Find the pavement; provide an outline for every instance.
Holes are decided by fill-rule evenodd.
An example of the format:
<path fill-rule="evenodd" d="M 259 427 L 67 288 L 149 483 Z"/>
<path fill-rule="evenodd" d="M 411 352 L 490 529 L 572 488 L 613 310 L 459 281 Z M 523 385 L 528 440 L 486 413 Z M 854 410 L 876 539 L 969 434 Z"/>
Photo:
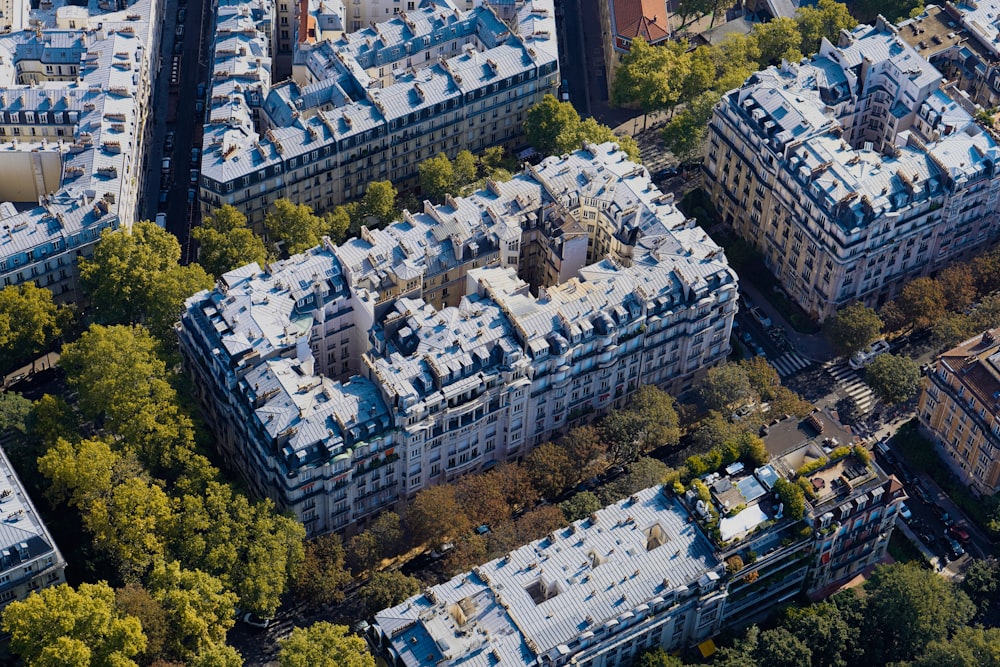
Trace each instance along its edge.
<path fill-rule="evenodd" d="M 794 329 L 783 316 L 781 312 L 773 306 L 765 294 L 749 281 L 740 279 L 740 289 L 753 303 L 757 307 L 770 317 L 773 323 L 784 328 L 786 337 L 791 343 L 794 350 L 799 354 L 815 362 L 826 362 L 837 358 L 836 354 L 822 333 L 812 334 L 804 334 Z"/>
<path fill-rule="evenodd" d="M 13 370 L 4 375 L 2 389 L 5 391 L 11 386 L 26 379 L 38 372 L 54 368 L 58 363 L 60 356 L 58 352 L 50 352 L 35 360 L 34 364 L 26 364 L 19 368 Z"/>

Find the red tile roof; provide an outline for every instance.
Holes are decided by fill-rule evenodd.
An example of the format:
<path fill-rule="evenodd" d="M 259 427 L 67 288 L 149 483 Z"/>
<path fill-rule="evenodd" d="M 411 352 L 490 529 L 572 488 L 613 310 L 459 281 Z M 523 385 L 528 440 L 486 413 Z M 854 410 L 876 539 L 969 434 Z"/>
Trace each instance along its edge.
<path fill-rule="evenodd" d="M 670 32 L 667 9 L 665 0 L 611 0 L 613 4 L 614 23 L 613 30 L 619 37 L 629 40 L 641 35 L 648 43 L 655 43 L 668 37 Z"/>

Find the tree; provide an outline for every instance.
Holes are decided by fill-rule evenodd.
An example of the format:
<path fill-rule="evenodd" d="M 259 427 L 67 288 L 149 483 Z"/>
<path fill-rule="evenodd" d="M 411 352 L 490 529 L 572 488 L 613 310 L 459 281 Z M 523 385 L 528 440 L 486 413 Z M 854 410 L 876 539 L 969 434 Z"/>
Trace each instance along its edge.
<path fill-rule="evenodd" d="M 796 21 L 802 37 L 800 51 L 805 54 L 811 54 L 818 51 L 823 37 L 835 45 L 838 43 L 841 30 L 852 28 L 857 25 L 857 21 L 850 13 L 847 6 L 834 0 L 818 0 L 817 5 L 810 7 L 800 7 L 797 11 Z"/>
<path fill-rule="evenodd" d="M 865 381 L 869 384 L 876 395 L 884 402 L 891 405 L 907 401 L 917 393 L 920 381 L 920 373 L 919 366 L 910 358 L 902 355 L 888 354 L 880 354 L 867 368 L 865 374 Z"/>
<path fill-rule="evenodd" d="M 573 522 L 586 517 L 595 512 L 603 507 L 602 503 L 596 495 L 589 491 L 583 491 L 575 494 L 558 505 L 565 517 L 566 521 Z"/>
<path fill-rule="evenodd" d="M 531 481 L 533 487 L 545 498 L 553 498 L 559 495 L 569 484 L 571 480 L 569 472 L 571 462 L 565 450 L 550 442 L 545 442 L 530 452 L 524 461 L 524 467 Z"/>
<path fill-rule="evenodd" d="M 177 561 L 167 563 L 159 563 L 151 572 L 148 579 L 148 587 L 151 595 L 164 609 L 173 630 L 166 642 L 166 655 L 182 660 L 190 660 L 212 647 L 224 645 L 227 631 L 235 624 L 234 613 L 237 597 L 234 593 L 226 591 L 221 581 L 199 570 L 185 570 Z"/>
<path fill-rule="evenodd" d="M 514 463 L 502 463 L 488 473 L 495 479 L 495 483 L 504 495 L 506 503 L 512 513 L 526 509 L 534 505 L 539 498 L 539 493 L 532 483 L 530 475 L 524 466 Z"/>
<path fill-rule="evenodd" d="M 661 446 L 674 446 L 679 443 L 681 434 L 678 415 L 675 408 L 676 402 L 674 398 L 664 391 L 652 385 L 644 385 L 639 387 L 630 400 L 628 407 L 641 420 L 643 432 L 642 437 L 643 450 L 648 451 Z"/>
<path fill-rule="evenodd" d="M 701 396 L 710 409 L 724 411 L 755 401 L 756 397 L 746 372 L 739 364 L 726 363 L 719 366 L 709 369 L 699 388 Z"/>
<path fill-rule="evenodd" d="M 967 569 L 961 587 L 977 606 L 981 614 L 986 611 L 996 598 L 996 594 L 1000 587 L 1000 565 L 995 559 L 983 560 L 975 559 Z"/>
<path fill-rule="evenodd" d="M 541 101 L 528 110 L 524 126 L 526 138 L 530 145 L 543 155 L 550 155 L 564 152 L 567 140 L 572 141 L 575 136 L 576 129 L 580 122 L 580 117 L 571 104 L 558 101 L 554 96 L 546 94 Z M 569 150 L 575 150 L 576 146 L 572 146 Z"/>
<path fill-rule="evenodd" d="M 720 69 L 740 69 L 752 72 L 760 68 L 761 59 L 761 50 L 756 34 L 730 34 L 713 50 L 713 54 L 719 62 Z"/>
<path fill-rule="evenodd" d="M 448 537 L 456 537 L 471 531 L 472 523 L 457 500 L 454 487 L 450 485 L 437 485 L 420 490 L 407 508 L 404 518 L 405 526 L 415 544 L 426 543 L 436 547 L 446 542 Z"/>
<path fill-rule="evenodd" d="M 859 302 L 854 302 L 837 311 L 834 317 L 830 318 L 826 324 L 828 338 L 838 354 L 849 356 L 865 348 L 877 339 L 882 331 L 883 323 L 876 311 Z"/>
<path fill-rule="evenodd" d="M 937 639 L 929 643 L 921 656 L 908 664 L 912 667 L 1000 667 L 1000 628 L 959 627 L 951 639 Z"/>
<path fill-rule="evenodd" d="M 460 186 L 457 182 L 453 164 L 444 153 L 439 153 L 434 157 L 426 159 L 418 165 L 420 188 L 425 197 L 436 203 L 441 203 L 447 194 L 453 193 L 458 194 Z"/>
<path fill-rule="evenodd" d="M 895 302 L 903 318 L 915 329 L 920 329 L 930 325 L 945 314 L 945 296 L 941 284 L 931 278 L 923 277 L 909 282 L 902 290 Z"/>
<path fill-rule="evenodd" d="M 160 487 L 137 476 L 123 480 L 112 487 L 109 493 L 94 500 L 83 514 L 84 526 L 92 533 L 95 546 L 108 554 L 127 581 L 146 573 L 156 560 L 164 558 L 167 552 L 166 536 L 177 518 L 173 511 L 170 499 Z"/>
<path fill-rule="evenodd" d="M 37 356 L 48 349 L 52 342 L 62 334 L 62 330 L 72 320 L 72 312 L 69 308 L 55 305 L 50 290 L 37 287 L 34 283 L 28 282 L 19 285 L 4 287 L 0 292 L 0 363 L 4 369 L 9 369 L 24 361 L 31 360 L 33 370 Z"/>
<path fill-rule="evenodd" d="M 454 178 L 459 187 L 464 188 L 477 180 L 478 175 L 477 158 L 468 150 L 462 150 L 456 156 L 453 162 Z"/>
<path fill-rule="evenodd" d="M 610 483 L 603 486 L 599 492 L 600 498 L 606 505 L 645 489 L 661 484 L 668 478 L 672 471 L 668 466 L 661 461 L 648 457 L 642 457 L 629 465 L 627 474 Z"/>
<path fill-rule="evenodd" d="M 976 299 L 975 279 L 971 265 L 966 263 L 956 263 L 941 270 L 937 280 L 942 289 L 947 309 L 956 312 L 965 311 Z"/>
<path fill-rule="evenodd" d="M 402 538 L 401 519 L 397 513 L 389 511 L 383 511 L 368 528 L 361 533 L 352 537 L 347 544 L 347 560 L 353 570 L 358 572 L 374 568 L 385 558 L 394 556 L 398 551 Z"/>
<path fill-rule="evenodd" d="M 263 268 L 266 263 L 267 254 L 263 240 L 248 227 L 245 215 L 233 206 L 226 204 L 214 212 L 213 216 L 204 220 L 202 225 L 192 229 L 192 235 L 199 243 L 198 263 L 210 274 L 217 278 L 227 272 L 254 262 Z"/>
<path fill-rule="evenodd" d="M 488 537 L 475 533 L 468 533 L 455 540 L 452 550 L 448 551 L 443 563 L 443 570 L 447 576 L 452 576 L 470 569 L 488 560 Z M 524 543 L 518 538 L 514 541 L 519 545 Z"/>
<path fill-rule="evenodd" d="M 679 658 L 668 653 L 662 647 L 657 647 L 648 650 L 641 654 L 637 662 L 637 667 L 684 667 L 684 662 Z"/>
<path fill-rule="evenodd" d="M 336 207 L 324 216 L 324 222 L 332 242 L 336 244 L 341 244 L 346 240 L 349 234 L 354 232 L 354 227 L 355 221 L 352 212 L 355 207 L 348 205 L 342 205 Z"/>
<path fill-rule="evenodd" d="M 0 432 L 5 433 L 9 431 L 16 431 L 23 436 L 27 431 L 27 425 L 33 409 L 33 403 L 16 392 L 8 391 L 0 394 Z"/>
<path fill-rule="evenodd" d="M 620 66 L 615 72 L 611 93 L 612 102 L 616 105 L 634 104 L 646 113 L 671 109 L 680 101 L 684 82 L 691 69 L 691 56 L 687 52 L 687 41 L 671 42 L 658 46 L 650 46 L 640 36 L 632 40 L 629 53 L 624 56 Z"/>
<path fill-rule="evenodd" d="M 721 98 L 721 94 L 713 90 L 706 90 L 690 101 L 686 107 L 672 118 L 661 131 L 661 137 L 665 145 L 675 157 L 682 161 L 692 160 L 702 154 L 707 131 L 707 126 L 710 119 L 715 105 Z"/>
<path fill-rule="evenodd" d="M 607 448 L 598 429 L 591 425 L 585 425 L 572 429 L 559 439 L 558 443 L 568 455 L 570 462 L 569 475 L 571 485 L 590 478 L 602 472 L 607 466 L 605 458 Z"/>
<path fill-rule="evenodd" d="M 365 195 L 361 201 L 360 209 L 363 217 L 372 217 L 376 219 L 379 226 L 385 226 L 398 217 L 398 211 L 396 207 L 397 192 L 390 181 L 373 181 L 368 184 Z"/>
<path fill-rule="evenodd" d="M 115 606 L 129 616 L 137 618 L 147 639 L 146 647 L 142 655 L 147 659 L 143 662 L 148 663 L 161 654 L 165 645 L 167 638 L 172 631 L 166 611 L 160 603 L 152 597 L 148 591 L 139 584 L 131 583 L 115 591 Z"/>
<path fill-rule="evenodd" d="M 214 279 L 198 264 L 191 264 L 186 266 L 175 266 L 161 274 L 158 279 L 151 287 L 144 319 L 144 323 L 152 334 L 161 340 L 166 341 L 174 335 L 173 326 L 179 319 L 185 308 L 184 303 L 187 298 L 203 290 L 211 289 L 214 285 Z"/>
<path fill-rule="evenodd" d="M 131 229 L 105 230 L 94 250 L 93 259 L 79 261 L 81 282 L 88 292 L 95 321 L 101 324 L 113 324 L 141 322 L 148 312 L 153 287 L 164 273 L 178 265 L 181 249 L 176 237 L 147 220 L 133 223 Z"/>
<path fill-rule="evenodd" d="M 344 587 L 351 582 L 351 576 L 345 565 L 345 553 L 339 536 L 331 533 L 315 538 L 305 544 L 303 563 L 293 584 L 293 589 L 297 596 L 315 605 L 337 603 L 344 599 Z"/>
<path fill-rule="evenodd" d="M 361 596 L 369 615 L 373 615 L 379 611 L 399 604 L 421 591 L 421 582 L 415 578 L 404 574 L 396 570 L 388 570 L 374 573 L 360 591 Z"/>
<path fill-rule="evenodd" d="M 752 34 L 756 39 L 759 55 L 759 61 L 762 66 L 770 64 L 780 64 L 782 60 L 797 62 L 802 59 L 801 47 L 803 39 L 796 21 L 788 17 L 779 17 L 767 22 L 756 24 L 753 28 Z"/>
<path fill-rule="evenodd" d="M 512 511 L 498 477 L 488 472 L 479 474 L 468 474 L 459 479 L 455 485 L 455 494 L 459 504 L 467 509 L 467 514 L 475 525 L 487 524 L 491 525 L 505 521 L 510 518 Z"/>
<path fill-rule="evenodd" d="M 642 451 L 645 434 L 645 421 L 635 412 L 628 410 L 612 410 L 601 422 L 600 426 L 602 439 L 606 444 L 608 457 L 612 465 L 619 465 L 627 463 L 639 456 Z"/>
<path fill-rule="evenodd" d="M 994 290 L 997 284 L 1000 284 L 1000 248 L 995 248 L 990 251 L 974 258 L 971 263 L 978 295 L 984 295 L 988 294 Z"/>
<path fill-rule="evenodd" d="M 812 653 L 809 647 L 800 639 L 783 627 L 779 627 L 762 632 L 754 654 L 757 663 L 771 667 L 801 667 L 812 663 Z"/>
<path fill-rule="evenodd" d="M 845 667 L 860 657 L 858 653 L 862 642 L 858 625 L 850 623 L 848 618 L 833 602 L 824 602 L 803 607 L 793 606 L 786 608 L 782 626 L 807 645 L 812 655 L 812 667 Z"/>
<path fill-rule="evenodd" d="M 910 660 L 921 653 L 930 642 L 944 640 L 953 632 L 970 621 L 975 613 L 974 605 L 963 592 L 950 582 L 913 562 L 878 567 L 863 585 L 866 595 L 862 634 L 867 639 L 865 657 L 868 664 L 887 664 L 894 661 Z"/>
<path fill-rule="evenodd" d="M 545 95 L 542 100 L 528 111 L 524 126 L 526 137 L 531 145 L 540 153 L 544 155 L 568 153 L 581 149 L 584 141 L 595 143 L 614 142 L 628 155 L 630 160 L 637 162 L 641 159 L 637 143 L 630 136 L 616 136 L 611 129 L 598 123 L 592 118 L 581 120 L 579 115 L 569 102 L 558 102 L 552 95 Z"/>
<path fill-rule="evenodd" d="M 307 628 L 294 628 L 288 637 L 280 641 L 280 650 L 278 656 L 279 667 L 375 667 L 376 663 L 369 651 L 365 639 L 349 634 L 348 627 L 320 621 Z"/>
<path fill-rule="evenodd" d="M 24 600 L 11 602 L 3 612 L 2 619 L 3 630 L 10 634 L 10 650 L 24 660 L 28 666 L 65 665 L 101 667 L 136 667 L 134 658 L 146 648 L 146 639 L 139 620 L 124 613 L 116 607 L 114 590 L 104 582 L 94 584 L 81 584 L 76 591 L 66 584 L 36 591 Z"/>
<path fill-rule="evenodd" d="M 566 521 L 562 511 L 555 505 L 543 505 L 527 512 L 516 521 L 515 528 L 519 544 L 526 544 L 566 525 Z M 476 563 L 480 563 L 486 559 L 481 559 Z"/>
<path fill-rule="evenodd" d="M 304 204 L 295 204 L 284 197 L 275 201 L 265 217 L 264 223 L 270 238 L 276 243 L 283 243 L 285 251 L 290 255 L 300 253 L 319 245 L 327 227 L 323 219 L 315 215 L 312 208 Z"/>
<path fill-rule="evenodd" d="M 774 489 L 784 507 L 783 510 L 784 515 L 793 520 L 801 520 L 804 515 L 805 509 L 805 504 L 804 493 L 798 485 L 783 479 L 778 479 L 774 485 Z"/>

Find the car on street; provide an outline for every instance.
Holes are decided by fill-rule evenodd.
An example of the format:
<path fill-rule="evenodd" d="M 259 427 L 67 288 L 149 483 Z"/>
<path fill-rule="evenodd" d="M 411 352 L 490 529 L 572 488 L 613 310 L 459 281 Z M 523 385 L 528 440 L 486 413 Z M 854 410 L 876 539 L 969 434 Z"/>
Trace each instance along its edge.
<path fill-rule="evenodd" d="M 193 147 L 191 150 L 191 165 L 197 165 L 200 155 L 200 151 L 198 147 Z"/>
<path fill-rule="evenodd" d="M 759 307 L 754 306 L 750 308 L 750 313 L 755 320 L 763 327 L 767 328 L 771 326 L 772 322 L 769 316 L 764 313 Z"/>
<path fill-rule="evenodd" d="M 754 341 L 750 333 L 751 332 L 744 332 L 741 337 L 741 339 L 744 343 L 748 345 L 752 345 Z"/>
<path fill-rule="evenodd" d="M 849 366 L 855 370 L 859 370 L 869 365 L 878 356 L 889 351 L 889 343 L 883 339 L 874 342 L 868 347 L 853 354 L 849 361 Z"/>
<path fill-rule="evenodd" d="M 905 503 L 900 504 L 899 514 L 902 519 L 908 521 L 912 518 L 912 514 L 911 510 L 907 507 Z"/>
<path fill-rule="evenodd" d="M 445 554 L 454 549 L 454 543 L 446 543 L 441 545 L 439 549 L 432 550 L 430 553 L 430 557 L 435 560 L 442 558 Z"/>
<path fill-rule="evenodd" d="M 199 177 L 199 171 L 193 168 L 190 172 L 190 182 L 192 185 L 196 185 Z"/>
<path fill-rule="evenodd" d="M 196 190 L 192 188 L 189 188 L 187 198 L 188 196 L 188 203 L 190 204 L 195 202 L 196 196 Z"/>
<path fill-rule="evenodd" d="M 948 534 L 953 538 L 964 544 L 969 541 L 970 537 L 967 531 L 958 525 L 953 525 L 948 527 Z"/>
<path fill-rule="evenodd" d="M 174 148 L 175 136 L 174 131 L 168 131 L 165 136 L 164 145 L 164 150 L 167 152 L 172 152 Z"/>
<path fill-rule="evenodd" d="M 766 353 L 764 349 L 758 344 L 754 344 L 753 349 L 755 356 L 766 357 Z"/>
<path fill-rule="evenodd" d="M 964 555 L 965 551 L 961 544 L 956 540 L 952 538 L 948 537 L 947 540 L 949 548 L 949 552 L 953 559 L 956 559 Z"/>
<path fill-rule="evenodd" d="M 251 612 L 242 612 L 241 610 L 237 610 L 237 620 L 253 627 L 261 629 L 265 629 L 271 625 L 273 619 L 267 618 L 263 618 Z"/>

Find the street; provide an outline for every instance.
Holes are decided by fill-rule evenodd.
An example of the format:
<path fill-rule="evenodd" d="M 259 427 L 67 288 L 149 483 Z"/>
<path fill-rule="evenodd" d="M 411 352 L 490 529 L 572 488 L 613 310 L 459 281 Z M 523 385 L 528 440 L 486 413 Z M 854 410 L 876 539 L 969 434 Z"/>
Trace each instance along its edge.
<path fill-rule="evenodd" d="M 177 237 L 182 249 L 182 263 L 190 261 L 190 229 L 198 214 L 197 197 L 191 198 L 189 191 L 198 187 L 190 182 L 190 170 L 198 166 L 191 161 L 191 148 L 201 146 L 201 115 L 195 112 L 198 84 L 206 81 L 208 64 L 203 61 L 210 49 L 209 36 L 212 24 L 211 4 L 203 0 L 181 0 L 176 4 L 169 4 L 165 14 L 159 72 L 157 77 L 153 108 L 157 110 L 153 138 L 146 164 L 148 169 L 145 218 L 153 221 L 158 212 L 166 213 L 166 229 Z M 180 56 L 178 85 L 171 85 L 171 66 L 175 56 Z M 178 14 L 183 9 L 182 35 L 177 38 Z M 172 151 L 165 146 L 167 134 L 172 131 L 174 135 Z M 162 168 L 163 158 L 171 158 L 170 169 L 165 172 Z M 181 44 L 179 52 L 175 51 L 175 43 L 179 40 Z"/>

